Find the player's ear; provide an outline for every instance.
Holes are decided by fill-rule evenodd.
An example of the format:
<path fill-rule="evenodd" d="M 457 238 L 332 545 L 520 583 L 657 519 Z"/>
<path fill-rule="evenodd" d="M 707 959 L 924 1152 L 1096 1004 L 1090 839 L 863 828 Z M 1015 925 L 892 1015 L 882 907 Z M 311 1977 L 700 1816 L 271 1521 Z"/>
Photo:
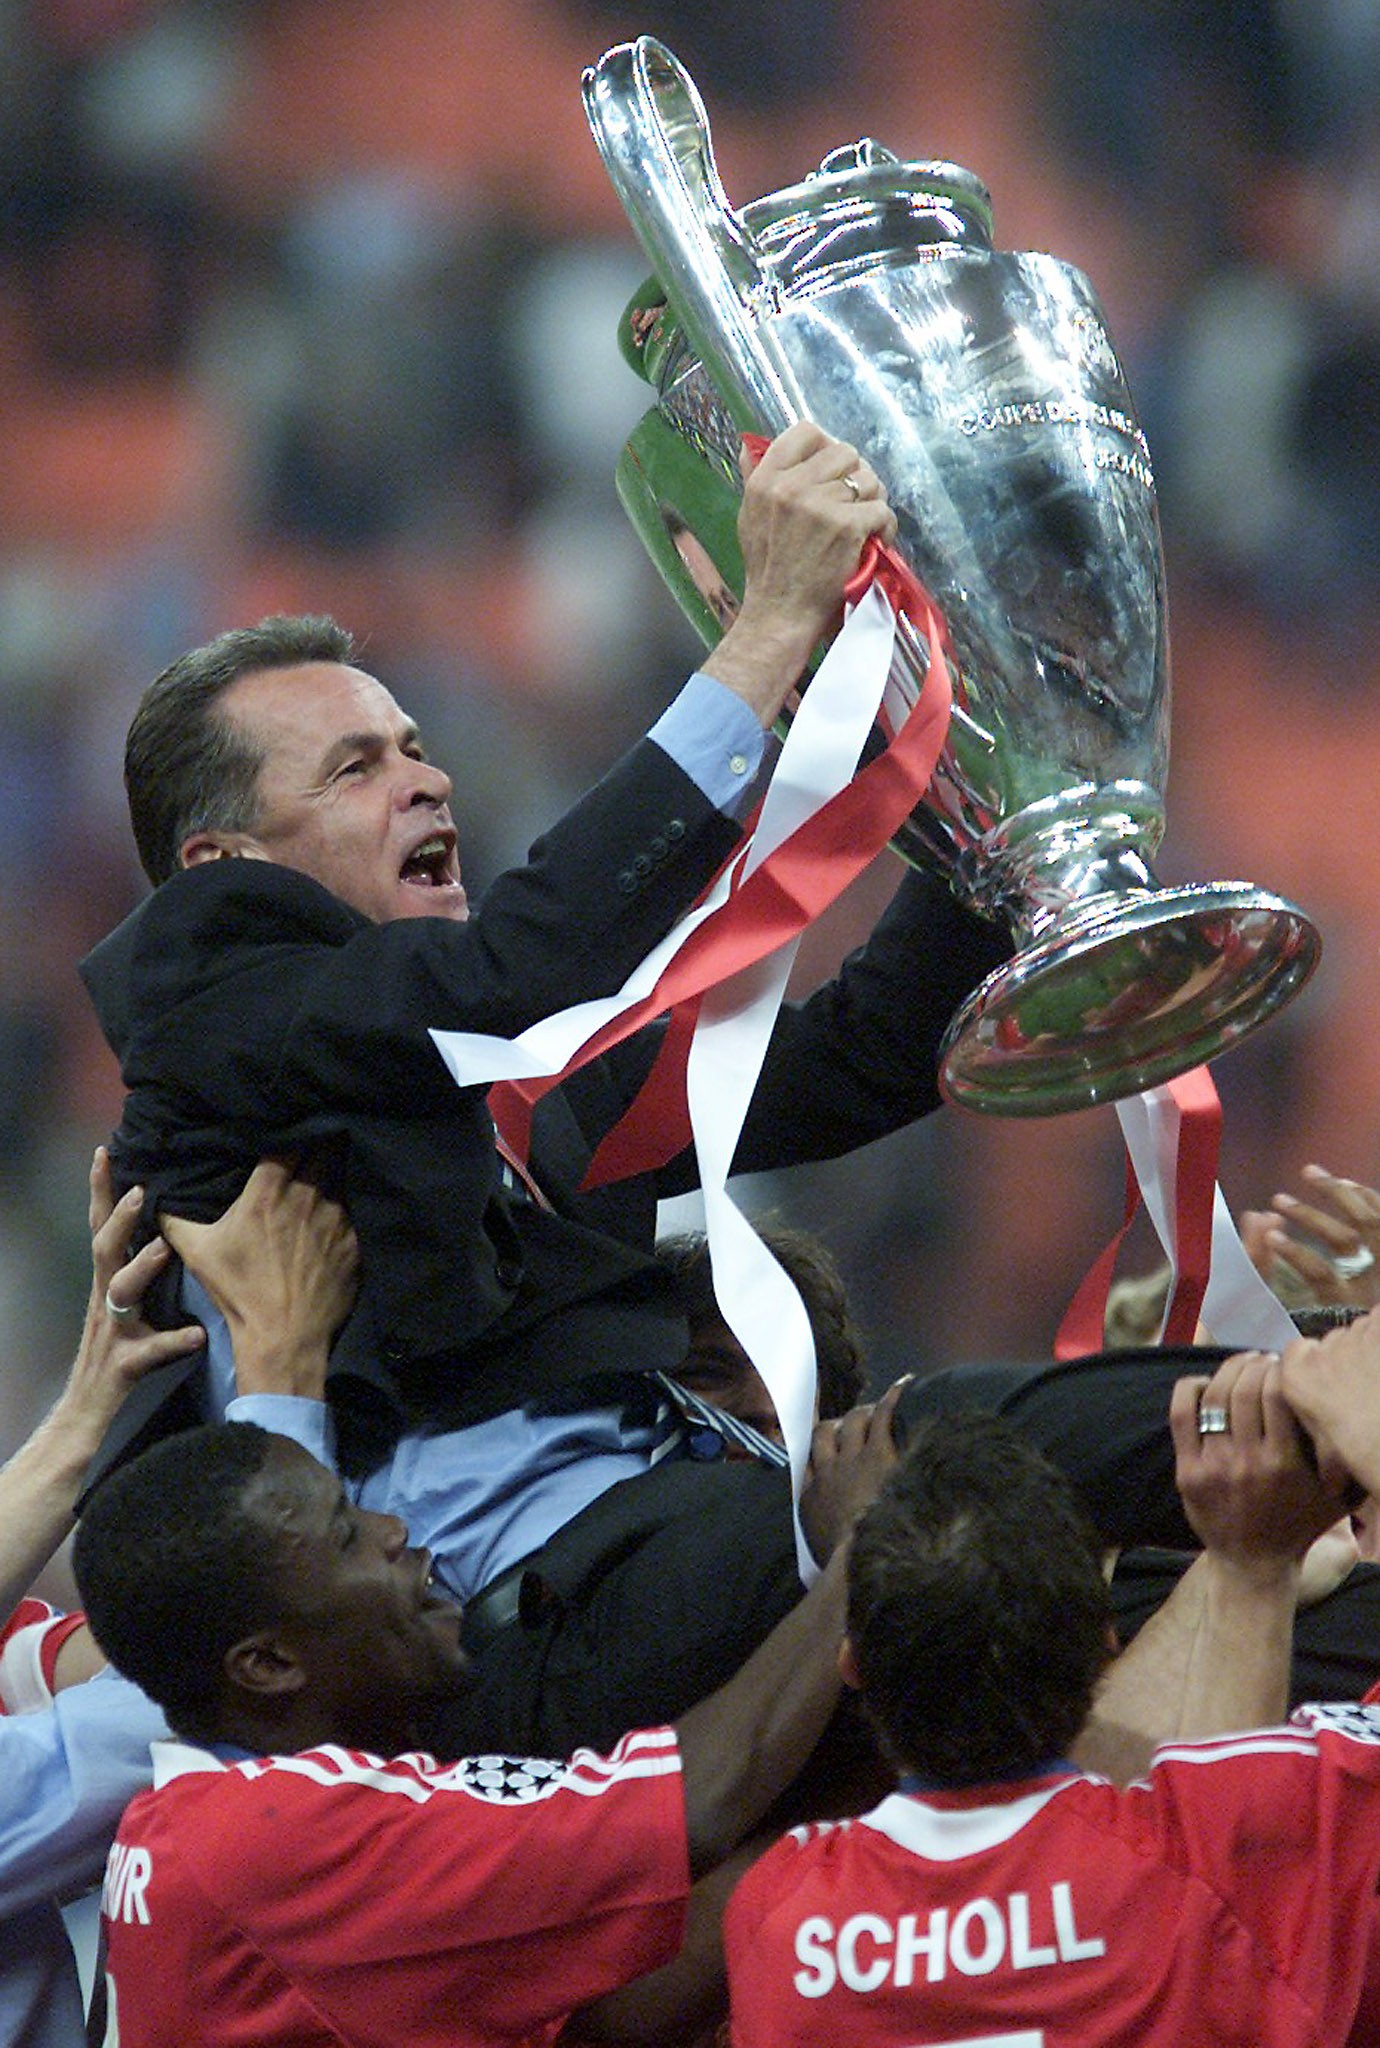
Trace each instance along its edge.
<path fill-rule="evenodd" d="M 222 1667 L 227 1682 L 234 1690 L 261 1698 L 298 1693 L 308 1681 L 306 1669 L 288 1639 L 273 1631 L 265 1630 L 238 1641 L 223 1654 Z"/>
<path fill-rule="evenodd" d="M 189 835 L 179 850 L 179 865 L 185 869 L 210 861 L 231 858 L 250 858 L 265 859 L 270 858 L 252 837 L 242 832 L 208 830 Z"/>

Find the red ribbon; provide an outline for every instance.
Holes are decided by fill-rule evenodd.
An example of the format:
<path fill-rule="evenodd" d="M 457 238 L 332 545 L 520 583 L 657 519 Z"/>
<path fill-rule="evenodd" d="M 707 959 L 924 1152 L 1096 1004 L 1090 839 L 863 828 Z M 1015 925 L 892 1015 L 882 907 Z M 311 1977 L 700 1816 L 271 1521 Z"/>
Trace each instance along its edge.
<path fill-rule="evenodd" d="M 721 909 L 696 928 L 665 968 L 653 992 L 601 1027 L 559 1074 L 530 1080 L 497 1082 L 489 1091 L 489 1108 L 507 1143 L 522 1160 L 528 1155 L 532 1107 L 549 1089 L 659 1016 L 671 1013 L 666 1039 L 639 1095 L 598 1147 L 582 1184 L 587 1189 L 664 1165 L 691 1141 L 684 1073 L 700 999 L 704 992 L 788 943 L 834 901 L 896 833 L 931 781 L 947 732 L 952 696 L 940 615 L 904 561 L 872 538 L 845 593 L 854 604 L 875 578 L 895 610 L 904 610 L 928 641 L 931 667 L 920 698 L 883 751 L 736 886 Z"/>
<path fill-rule="evenodd" d="M 1200 1066 L 1168 1082 L 1167 1090 L 1179 1109 L 1175 1182 L 1175 1235 L 1177 1276 L 1161 1342 L 1167 1345 L 1189 1345 L 1193 1342 L 1210 1273 L 1214 1206 L 1222 1125 L 1221 1103 L 1207 1066 Z M 1116 1260 L 1142 1197 L 1129 1154 L 1122 1225 L 1082 1281 L 1061 1323 L 1054 1345 L 1054 1356 L 1061 1360 L 1089 1355 L 1104 1349 L 1106 1305 Z"/>

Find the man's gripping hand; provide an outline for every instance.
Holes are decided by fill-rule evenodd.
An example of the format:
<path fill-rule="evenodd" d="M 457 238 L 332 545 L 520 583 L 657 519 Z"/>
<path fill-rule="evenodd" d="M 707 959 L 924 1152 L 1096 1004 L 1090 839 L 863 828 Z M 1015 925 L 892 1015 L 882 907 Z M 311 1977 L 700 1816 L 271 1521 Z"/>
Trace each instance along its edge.
<path fill-rule="evenodd" d="M 742 697 L 770 729 L 805 669 L 815 647 L 837 622 L 845 584 L 856 569 L 864 542 L 873 535 L 888 543 L 896 536 L 896 520 L 875 473 L 851 445 L 834 440 L 812 423 L 801 421 L 772 442 L 755 466 L 744 454 L 746 480 L 738 527 L 745 568 L 744 596 L 738 615 L 702 669 Z"/>
<path fill-rule="evenodd" d="M 900 1457 L 891 1425 L 894 1410 L 906 1380 L 899 1380 L 875 1403 L 856 1406 L 841 1418 L 823 1420 L 815 1426 L 806 1478 L 800 1502 L 801 1524 L 812 1554 L 823 1566 L 875 1496 Z"/>
<path fill-rule="evenodd" d="M 1198 1374 L 1178 1381 L 1171 1402 L 1170 1420 L 1176 1455 L 1176 1478 L 1189 1522 L 1209 1552 L 1239 1569 L 1266 1574 L 1293 1569 L 1315 1538 L 1332 1526 L 1342 1512 L 1344 1489 L 1335 1473 L 1323 1475 L 1285 1394 L 1281 1362 L 1271 1354 L 1250 1351 L 1226 1359 L 1210 1379 Z M 1202 1422 L 1225 1417 L 1227 1427 L 1203 1431 Z"/>
<path fill-rule="evenodd" d="M 355 1235 L 342 1209 L 280 1162 L 260 1161 L 238 1199 L 215 1224 L 202 1225 L 168 1215 L 159 1219 L 163 1234 L 210 1295 L 226 1319 L 234 1351 L 239 1394 L 275 1393 L 322 1399 L 330 1341 L 350 1310 L 355 1294 L 358 1251 Z"/>
<path fill-rule="evenodd" d="M 1380 1495 L 1380 1309 L 1374 1309 L 1354 1322 L 1331 1330 L 1318 1340 L 1300 1339 L 1286 1348 L 1281 1363 L 1284 1396 L 1312 1442 L 1319 1465 L 1335 1484 L 1353 1487 L 1357 1495 Z"/>

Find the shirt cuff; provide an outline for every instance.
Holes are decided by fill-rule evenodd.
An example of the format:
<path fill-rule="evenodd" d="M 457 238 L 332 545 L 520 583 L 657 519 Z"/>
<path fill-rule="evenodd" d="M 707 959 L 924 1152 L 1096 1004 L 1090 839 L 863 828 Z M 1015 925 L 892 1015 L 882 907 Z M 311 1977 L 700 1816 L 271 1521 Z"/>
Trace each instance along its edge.
<path fill-rule="evenodd" d="M 330 1471 L 336 1471 L 336 1434 L 333 1414 L 327 1403 L 310 1398 L 279 1394 L 260 1393 L 237 1396 L 226 1405 L 225 1421 L 252 1422 L 271 1432 L 290 1438 Z"/>
<path fill-rule="evenodd" d="M 649 731 L 649 735 L 696 784 L 711 803 L 731 817 L 740 817 L 748 807 L 766 746 L 766 736 L 758 719 L 738 694 L 701 671 L 696 671 Z"/>

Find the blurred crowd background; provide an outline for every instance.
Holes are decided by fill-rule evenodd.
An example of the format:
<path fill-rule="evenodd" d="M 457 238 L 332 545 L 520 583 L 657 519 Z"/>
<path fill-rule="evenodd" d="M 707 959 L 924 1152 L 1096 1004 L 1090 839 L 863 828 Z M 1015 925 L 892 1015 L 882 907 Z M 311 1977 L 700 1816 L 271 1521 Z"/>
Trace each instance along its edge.
<path fill-rule="evenodd" d="M 1002 246 L 1049 249 L 1086 269 L 1103 296 L 1156 461 L 1169 562 L 1176 714 L 1163 880 L 1244 878 L 1294 897 L 1322 926 L 1326 958 L 1305 997 L 1215 1069 L 1226 1112 L 1222 1180 L 1233 1207 L 1259 1205 L 1309 1158 L 1361 1179 L 1380 1179 L 1380 837 L 1374 825 L 1380 725 L 1380 9 L 1367 0 L 775 0 L 504 0 L 0 0 L 0 1449 L 37 1419 L 74 1343 L 86 1286 L 85 1178 L 91 1147 L 118 1118 L 119 1079 L 89 1016 L 74 963 L 141 895 L 119 779 L 123 731 L 142 686 L 183 647 L 276 609 L 334 610 L 455 772 L 462 855 L 472 894 L 656 715 L 698 652 L 624 522 L 610 481 L 618 447 L 650 398 L 615 352 L 616 320 L 645 269 L 598 159 L 580 104 L 580 70 L 613 42 L 652 31 L 682 57 L 707 101 L 724 184 L 738 204 L 801 178 L 832 147 L 870 133 L 902 156 L 955 158 L 986 179 Z M 968 1356 L 1044 1356 L 1068 1294 L 1119 1218 L 1122 1161 L 1109 1109 L 1032 1125 L 947 1114 L 846 1164 L 752 1189 L 753 1205 L 822 1231 L 842 1262 L 881 1371 Z M 817 977 L 862 929 L 897 878 L 888 854 L 812 941 L 802 973 Z"/>

